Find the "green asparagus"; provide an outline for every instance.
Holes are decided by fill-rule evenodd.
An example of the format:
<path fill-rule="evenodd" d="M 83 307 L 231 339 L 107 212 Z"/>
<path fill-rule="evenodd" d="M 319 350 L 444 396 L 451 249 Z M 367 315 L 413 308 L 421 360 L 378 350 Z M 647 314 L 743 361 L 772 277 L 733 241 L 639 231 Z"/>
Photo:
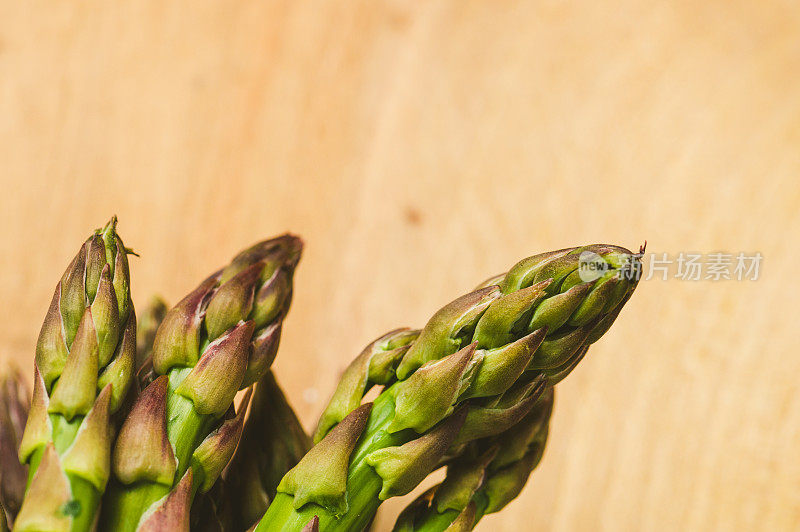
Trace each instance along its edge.
<path fill-rule="evenodd" d="M 539 463 L 544 451 L 553 404 L 554 390 L 551 386 L 542 396 L 532 410 L 516 425 L 499 435 L 470 443 L 460 455 L 448 463 L 446 479 L 440 484 L 431 488 L 414 501 L 400 514 L 394 528 L 394 532 L 466 532 L 473 529 L 483 515 L 499 511 L 519 494 L 531 473 Z"/>
<path fill-rule="evenodd" d="M 0 513 L 4 513 L 3 517 L 12 523 L 21 505 L 25 490 L 28 466 L 20 463 L 17 453 L 28 415 L 29 401 L 29 388 L 18 370 L 14 369 L 3 373 L 0 377 L 0 508 Z"/>
<path fill-rule="evenodd" d="M 140 315 L 137 327 L 137 340 L 136 367 L 140 368 L 144 365 L 151 359 L 153 346 L 157 329 L 163 320 L 167 312 L 168 308 L 164 300 L 158 296 L 153 296 L 148 305 Z"/>
<path fill-rule="evenodd" d="M 103 502 L 101 528 L 114 531 L 149 530 L 188 526 L 190 505 L 195 493 L 209 490 L 234 452 L 242 431 L 246 401 L 235 416 L 223 419 L 231 410 L 236 393 L 258 381 L 269 368 L 275 356 L 282 322 L 291 301 L 293 273 L 302 249 L 302 243 L 298 237 L 286 235 L 254 245 L 237 255 L 229 265 L 211 276 L 167 313 L 154 338 L 152 365 L 156 377 L 142 392 L 122 425 L 112 456 L 113 478 Z"/>
<path fill-rule="evenodd" d="M 109 458 L 112 441 L 109 418 L 122 404 L 132 381 L 135 353 L 136 321 L 130 295 L 127 250 L 116 232 L 116 217 L 88 238 L 65 272 L 57 287 L 38 339 L 35 359 L 33 396 L 29 415 L 19 451 L 20 460 L 29 465 L 29 478 L 26 496 L 14 526 L 16 531 L 51 530 L 89 530 L 94 523 L 99 502 L 109 476 Z"/>
<path fill-rule="evenodd" d="M 365 349 L 348 368 L 321 418 L 315 438 L 316 444 L 280 482 L 277 495 L 255 530 L 264 531 L 298 531 L 316 516 L 320 531 L 364 530 L 383 500 L 410 492 L 451 452 L 467 443 L 507 430 L 529 413 L 548 384 L 564 377 L 585 353 L 585 348 L 606 333 L 637 285 L 639 257 L 619 246 L 594 245 L 535 255 L 516 264 L 510 271 L 439 310 L 421 331 L 398 330 L 381 337 Z M 360 405 L 365 394 L 372 385 L 385 385 L 373 403 Z"/>

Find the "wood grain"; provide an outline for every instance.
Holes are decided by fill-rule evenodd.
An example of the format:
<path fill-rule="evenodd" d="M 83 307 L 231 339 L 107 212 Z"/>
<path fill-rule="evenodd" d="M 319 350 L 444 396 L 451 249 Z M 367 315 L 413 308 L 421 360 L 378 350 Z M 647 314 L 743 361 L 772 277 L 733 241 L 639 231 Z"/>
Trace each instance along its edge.
<path fill-rule="evenodd" d="M 290 229 L 308 242 L 276 370 L 307 425 L 312 426 L 341 370 L 365 343 L 392 327 L 420 324 L 443 303 L 530 253 L 570 245 L 606 240 L 633 248 L 647 238 L 650 252 L 760 251 L 766 259 L 758 282 L 644 281 L 619 322 L 560 389 L 549 449 L 521 499 L 481 524 L 482 531 L 794 530 L 800 527 L 800 412 L 796 265 L 800 256 L 800 8 L 796 2 L 762 2 L 390 1 L 330 2 L 187 1 L 73 2 L 0 0 L 0 302 L 0 356 L 30 368 L 35 339 L 56 280 L 86 234 L 116 212 L 125 241 L 142 255 L 132 261 L 134 301 L 142 306 L 155 291 L 174 301 L 248 242 Z M 402 502 L 391 501 L 380 516 L 378 530 L 388 530 Z"/>

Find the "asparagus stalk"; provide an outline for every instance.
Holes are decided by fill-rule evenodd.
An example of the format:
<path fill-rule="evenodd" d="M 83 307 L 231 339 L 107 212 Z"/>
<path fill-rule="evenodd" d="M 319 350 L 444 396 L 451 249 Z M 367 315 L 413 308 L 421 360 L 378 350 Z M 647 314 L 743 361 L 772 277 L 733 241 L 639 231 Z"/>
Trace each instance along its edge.
<path fill-rule="evenodd" d="M 280 482 L 277 495 L 255 530 L 263 531 L 297 531 L 316 516 L 320 531 L 364 530 L 383 500 L 408 493 L 435 468 L 451 449 L 507 430 L 529 413 L 550 380 L 562 379 L 585 353 L 585 348 L 606 333 L 637 285 L 639 259 L 626 249 L 607 245 L 595 245 L 535 255 L 516 264 L 507 274 L 493 279 L 484 286 L 454 301 L 437 312 L 421 331 L 398 330 L 381 337 L 365 349 L 347 369 L 320 421 L 315 438 L 316 444 Z M 360 405 L 366 391 L 374 384 L 387 385 L 372 403 Z"/>
<path fill-rule="evenodd" d="M 8 522 L 13 524 L 14 519 L 20 508 L 25 491 L 28 466 L 20 463 L 17 453 L 27 419 L 30 399 L 28 386 L 18 370 L 14 369 L 4 373 L 0 379 L 0 508 L 0 513 Z"/>
<path fill-rule="evenodd" d="M 543 455 L 554 398 L 554 390 L 551 386 L 543 394 L 529 414 L 515 426 L 496 436 L 471 443 L 463 453 L 448 463 L 446 478 L 442 483 L 431 488 L 414 501 L 400 514 L 393 530 L 397 532 L 466 532 L 472 530 L 481 518 L 486 514 L 498 512 L 520 493 L 531 473 L 539 463 Z"/>
<path fill-rule="evenodd" d="M 208 492 L 232 455 L 240 438 L 247 401 L 242 404 L 239 413 L 229 419 L 221 419 L 231 410 L 236 392 L 250 386 L 265 374 L 275 357 L 282 322 L 290 305 L 293 273 L 303 246 L 297 237 L 286 235 L 255 245 L 241 252 L 228 266 L 211 276 L 167 313 L 154 338 L 152 365 L 156 378 L 143 390 L 123 424 L 112 455 L 113 482 L 106 493 L 101 525 L 104 529 L 118 531 L 170 529 L 187 529 L 189 520 L 189 508 L 195 494 Z"/>
<path fill-rule="evenodd" d="M 65 272 L 57 286 L 37 343 L 34 372 L 34 391 L 29 415 L 19 451 L 19 459 L 30 466 L 27 492 L 15 525 L 16 531 L 51 530 L 89 530 L 94 523 L 99 502 L 109 476 L 109 457 L 113 433 L 108 417 L 120 407 L 130 386 L 134 367 L 136 323 L 129 287 L 128 251 L 116 232 L 116 217 L 88 238 Z"/>

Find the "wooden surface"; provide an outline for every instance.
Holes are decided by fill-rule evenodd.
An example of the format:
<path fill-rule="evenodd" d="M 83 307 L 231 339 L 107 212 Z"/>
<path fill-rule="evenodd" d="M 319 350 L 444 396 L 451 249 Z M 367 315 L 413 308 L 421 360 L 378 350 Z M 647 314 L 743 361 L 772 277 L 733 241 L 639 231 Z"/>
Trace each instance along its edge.
<path fill-rule="evenodd" d="M 312 426 L 342 368 L 368 341 L 396 325 L 420 326 L 436 308 L 527 254 L 568 245 L 605 241 L 661 252 L 759 251 L 766 257 L 757 282 L 644 281 L 617 324 L 559 390 L 550 443 L 543 462 L 519 501 L 481 523 L 480 530 L 624 531 L 789 530 L 800 528 L 800 358 L 796 353 L 800 215 L 800 9 L 796 2 L 488 2 L 466 1 L 315 2 L 201 1 L 66 2 L 1 0 L 0 5 L 0 253 L 0 355 L 30 369 L 34 342 L 56 281 L 86 234 L 117 212 L 124 241 L 142 255 L 132 261 L 134 301 L 141 307 L 155 291 L 174 301 L 253 240 L 291 229 L 308 242 L 276 369 L 307 425 Z M 390 502 L 377 530 L 388 530 L 400 503 Z"/>

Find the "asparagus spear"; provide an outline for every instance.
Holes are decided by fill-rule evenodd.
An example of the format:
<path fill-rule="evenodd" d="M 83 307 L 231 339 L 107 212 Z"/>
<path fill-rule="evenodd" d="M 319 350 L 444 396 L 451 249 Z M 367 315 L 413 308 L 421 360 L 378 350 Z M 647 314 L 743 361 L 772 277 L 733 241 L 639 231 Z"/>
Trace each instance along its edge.
<path fill-rule="evenodd" d="M 499 435 L 471 443 L 463 453 L 448 463 L 446 478 L 442 483 L 431 488 L 414 501 L 400 514 L 394 528 L 394 532 L 441 532 L 447 530 L 453 532 L 471 531 L 484 514 L 498 512 L 520 493 L 531 473 L 539 463 L 543 455 L 554 398 L 554 390 L 551 386 L 542 396 L 532 410 L 516 425 Z"/>
<path fill-rule="evenodd" d="M 101 526 L 105 529 L 119 531 L 188 527 L 190 506 L 195 493 L 209 490 L 232 455 L 240 438 L 247 401 L 243 403 L 238 414 L 229 419 L 221 419 L 231 410 L 236 392 L 252 385 L 267 371 L 275 356 L 282 323 L 291 299 L 293 272 L 301 254 L 302 243 L 297 237 L 286 235 L 254 245 L 241 252 L 228 266 L 211 276 L 167 313 L 154 338 L 152 365 L 157 377 L 143 390 L 121 428 L 112 456 L 114 479 L 105 496 Z"/>
<path fill-rule="evenodd" d="M 157 329 L 163 320 L 167 312 L 168 307 L 165 301 L 159 296 L 153 296 L 142 314 L 140 315 L 137 328 L 137 342 L 136 367 L 140 368 L 145 365 L 152 355 L 153 346 Z"/>
<path fill-rule="evenodd" d="M 153 368 L 153 346 L 158 328 L 163 321 L 169 308 L 160 296 L 152 296 L 139 321 L 137 327 L 136 370 L 134 382 L 136 393 L 130 393 L 130 399 L 122 410 L 123 420 L 129 412 L 140 392 L 144 389 L 158 377 Z"/>
<path fill-rule="evenodd" d="M 14 369 L 3 373 L 0 379 L 0 508 L 0 514 L 12 524 L 21 505 L 25 490 L 28 469 L 26 465 L 20 463 L 17 452 L 27 418 L 29 405 L 29 388 L 18 370 Z"/>
<path fill-rule="evenodd" d="M 408 493 L 441 462 L 449 449 L 508 430 L 531 410 L 549 381 L 563 378 L 590 345 L 606 332 L 637 285 L 639 258 L 621 247 L 594 245 L 536 255 L 518 263 L 506 274 L 451 303 L 435 314 L 422 331 L 396 330 L 373 343 L 349 366 L 322 417 L 314 440 L 318 442 L 280 482 L 277 496 L 255 530 L 262 531 L 298 531 L 316 515 L 320 530 L 363 530 L 384 499 Z M 374 384 L 388 385 L 373 402 L 359 406 L 367 389 Z"/>
<path fill-rule="evenodd" d="M 109 475 L 109 458 L 113 431 L 109 429 L 109 416 L 120 407 L 130 386 L 134 366 L 136 323 L 129 287 L 128 251 L 116 232 L 115 217 L 87 239 L 58 284 L 38 339 L 35 359 L 33 400 L 19 451 L 20 460 L 29 465 L 29 482 L 26 495 L 15 524 L 16 531 L 41 530 L 89 530 L 94 522 L 98 505 Z"/>

